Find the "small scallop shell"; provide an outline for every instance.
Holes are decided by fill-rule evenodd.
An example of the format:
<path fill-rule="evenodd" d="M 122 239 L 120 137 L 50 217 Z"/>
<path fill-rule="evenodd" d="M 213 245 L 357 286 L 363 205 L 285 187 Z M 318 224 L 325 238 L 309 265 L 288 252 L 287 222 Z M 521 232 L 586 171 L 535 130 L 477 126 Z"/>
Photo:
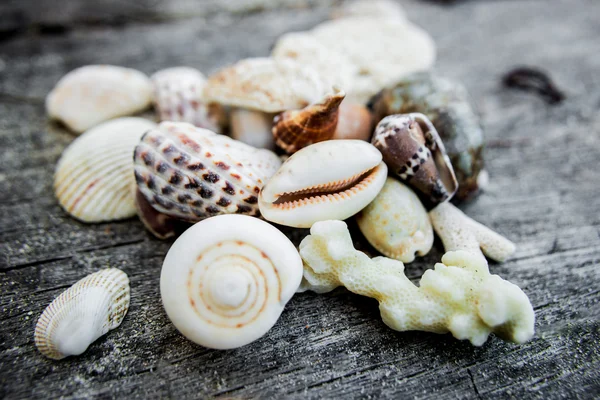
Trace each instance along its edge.
<path fill-rule="evenodd" d="M 223 109 L 220 105 L 215 104 L 207 105 L 202 98 L 202 94 L 206 81 L 204 75 L 196 69 L 188 67 L 173 67 L 156 72 L 151 78 L 154 87 L 155 103 L 161 121 L 187 122 L 199 127 L 209 129 L 219 133 L 222 125 Z"/>
<path fill-rule="evenodd" d="M 360 230 L 372 246 L 385 256 L 407 263 L 414 261 L 416 253 L 422 256 L 429 252 L 433 243 L 433 230 L 427 212 L 414 192 L 408 187 L 394 179 L 388 177 L 383 188 L 374 200 L 356 216 Z"/>
<path fill-rule="evenodd" d="M 338 88 L 334 88 L 334 93 L 326 96 L 319 102 L 308 106 L 301 110 L 292 110 L 284 112 L 274 118 L 272 131 L 276 144 L 289 154 L 292 154 L 301 149 L 309 145 L 331 139 L 336 131 L 338 120 L 339 108 L 345 96 L 344 92 Z"/>
<path fill-rule="evenodd" d="M 153 208 L 166 215 L 191 222 L 195 222 L 214 215 L 236 213 L 258 216 L 259 212 L 257 195 L 264 184 L 275 172 L 282 163 L 275 154 L 267 150 L 255 148 L 222 135 L 184 123 L 162 122 L 158 128 L 150 131 L 145 135 L 135 149 L 134 157 L 136 182 L 140 191 Z"/>
<path fill-rule="evenodd" d="M 102 122 L 116 117 L 130 115 L 143 110 L 150 106 L 152 99 L 152 84 L 146 75 L 136 70 L 121 67 L 106 65 L 91 65 L 82 67 L 70 72 L 61 79 L 47 97 L 46 102 L 46 108 L 50 117 L 61 121 L 71 130 L 80 133 Z"/>
<path fill-rule="evenodd" d="M 107 332 L 116 328 L 120 325 L 128 310 L 130 299 L 129 279 L 123 271 L 115 268 L 109 268 L 89 275 L 76 283 L 52 301 L 42 314 L 37 323 L 34 337 L 36 346 L 41 353 L 47 357 L 58 360 L 68 356 L 82 354 L 88 347 L 92 343 Z"/>
<path fill-rule="evenodd" d="M 318 221 L 333 219 L 346 219 L 357 213 L 371 202 L 383 187 L 387 173 L 387 168 L 379 151 L 369 143 L 356 140 L 335 140 L 314 144 L 299 151 L 286 160 L 282 166 L 261 191 L 259 197 L 259 207 L 264 218 L 275 223 L 293 227 L 306 228 Z"/>
<path fill-rule="evenodd" d="M 58 163 L 54 179 L 54 190 L 60 205 L 72 216 L 84 222 L 90 223 L 122 219 L 134 216 L 136 212 L 133 191 L 135 184 L 133 176 L 133 150 L 143 134 L 157 125 L 153 122 L 140 118 L 120 118 L 103 123 L 89 130 L 73 141 L 63 153 Z"/>
<path fill-rule="evenodd" d="M 287 237 L 276 228 L 259 219 L 238 215 L 224 215 L 207 219 L 194 225 L 177 239 L 166 256 L 161 273 L 160 290 L 163 303 L 168 316 L 178 330 L 191 341 L 210 348 L 229 349 L 243 346 L 260 338 L 276 323 L 284 307 L 298 288 L 302 278 L 303 266 L 297 250 Z"/>

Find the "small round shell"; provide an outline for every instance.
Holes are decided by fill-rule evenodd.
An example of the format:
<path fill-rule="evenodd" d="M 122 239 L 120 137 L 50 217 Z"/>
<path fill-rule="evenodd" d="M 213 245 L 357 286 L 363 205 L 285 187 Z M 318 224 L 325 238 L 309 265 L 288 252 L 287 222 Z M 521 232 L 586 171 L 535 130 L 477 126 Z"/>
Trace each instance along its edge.
<path fill-rule="evenodd" d="M 303 265 L 297 250 L 286 236 L 268 223 L 255 218 L 237 215 L 225 215 L 207 219 L 194 225 L 176 240 L 167 255 L 162 267 L 160 286 L 162 301 L 168 316 L 178 330 L 191 341 L 210 348 L 229 349 L 243 346 L 256 340 L 265 334 L 276 322 L 284 308 L 299 286 L 302 277 Z"/>
<path fill-rule="evenodd" d="M 123 271 L 115 268 L 109 268 L 89 275 L 79 281 L 56 298 L 45 310 L 40 317 L 36 325 L 34 337 L 37 348 L 44 356 L 58 360 L 68 356 L 82 354 L 90 344 L 109 331 L 116 328 L 120 325 L 128 310 L 130 299 L 129 279 Z"/>
<path fill-rule="evenodd" d="M 361 104 L 350 102 L 347 100 L 342 102 L 339 108 L 338 121 L 336 129 L 332 139 L 351 139 L 368 141 L 370 142 L 373 132 L 374 126 L 374 119 L 369 109 Z"/>
<path fill-rule="evenodd" d="M 134 216 L 136 212 L 133 191 L 135 187 L 132 156 L 134 148 L 144 133 L 157 125 L 153 122 L 140 118 L 119 118 L 99 125 L 89 130 L 72 142 L 63 153 L 58 163 L 54 179 L 55 194 L 61 206 L 72 216 L 84 222 L 92 223 L 122 219 Z"/>
<path fill-rule="evenodd" d="M 116 117 L 130 115 L 143 110 L 149 106 L 152 100 L 152 84 L 146 75 L 136 70 L 121 67 L 106 65 L 91 65 L 76 69 L 64 76 L 46 98 L 46 108 L 50 117 L 61 121 L 71 130 L 78 133 L 82 132 L 102 122 Z"/>
<path fill-rule="evenodd" d="M 385 256 L 407 263 L 414 261 L 415 253 L 422 256 L 429 252 L 433 243 L 433 230 L 427 212 L 414 192 L 403 184 L 392 178 L 388 178 L 383 188 L 374 200 L 356 216 L 360 230 L 372 246 Z"/>

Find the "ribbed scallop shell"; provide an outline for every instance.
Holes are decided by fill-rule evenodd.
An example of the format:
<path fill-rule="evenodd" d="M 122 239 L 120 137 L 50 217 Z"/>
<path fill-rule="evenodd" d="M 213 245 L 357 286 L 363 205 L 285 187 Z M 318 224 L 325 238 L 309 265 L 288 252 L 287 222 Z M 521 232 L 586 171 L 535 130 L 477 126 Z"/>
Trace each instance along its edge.
<path fill-rule="evenodd" d="M 147 132 L 137 146 L 134 153 L 135 175 L 138 188 L 153 208 L 166 215 L 192 222 L 220 214 L 240 213 L 255 216 L 259 215 L 258 201 L 257 197 L 260 189 L 276 171 L 281 162 L 275 154 L 267 150 L 255 148 L 222 135 L 184 123 L 162 122 L 158 128 Z"/>
<path fill-rule="evenodd" d="M 41 353 L 47 357 L 58 360 L 71 355 L 78 355 L 84 352 L 88 346 L 101 336 L 120 325 L 128 310 L 130 299 L 129 279 L 123 271 L 115 268 L 108 268 L 89 275 L 76 283 L 52 301 L 42 314 L 37 323 L 34 336 L 36 346 Z"/>
<path fill-rule="evenodd" d="M 199 71 L 190 67 L 173 67 L 156 72 L 151 78 L 154 89 L 154 101 L 161 121 L 187 122 L 199 127 L 209 129 L 220 133 L 220 120 L 223 111 L 219 105 L 207 105 L 202 98 L 202 94 L 206 81 L 204 75 Z"/>
<path fill-rule="evenodd" d="M 422 256 L 429 252 L 433 243 L 433 230 L 427 212 L 414 192 L 408 187 L 394 179 L 388 177 L 384 186 L 375 199 L 356 216 L 359 228 L 371 245 L 385 256 L 399 260 L 405 263 L 413 262 L 416 253 Z"/>
<path fill-rule="evenodd" d="M 336 131 L 338 120 L 339 108 L 345 96 L 344 92 L 338 88 L 334 88 L 334 93 L 326 96 L 319 102 L 308 106 L 301 110 L 292 110 L 284 112 L 274 118 L 272 132 L 274 136 L 276 144 L 289 154 L 292 154 L 301 149 L 309 145 L 331 139 Z"/>
<path fill-rule="evenodd" d="M 239 215 L 224 215 L 207 219 L 194 225 L 176 240 L 166 256 L 162 267 L 160 288 L 163 304 L 169 318 L 183 335 L 194 342 L 210 348 L 227 349 L 243 346 L 263 336 L 276 322 L 284 308 L 299 286 L 302 277 L 303 265 L 296 248 L 282 232 L 260 219 Z"/>
<path fill-rule="evenodd" d="M 132 155 L 135 147 L 144 133 L 157 125 L 152 122 L 141 118 L 119 118 L 94 127 L 73 141 L 66 149 L 59 160 L 54 178 L 54 186 L 55 194 L 61 206 L 72 216 L 82 221 L 90 223 L 115 220 L 132 217 L 136 214 L 133 192 L 135 186 Z"/>
<path fill-rule="evenodd" d="M 152 100 L 152 84 L 146 75 L 136 70 L 132 69 L 108 65 L 91 65 L 79 68 L 70 72 L 61 79 L 47 97 L 46 102 L 46 108 L 50 117 L 61 121 L 70 129 L 75 132 L 82 132 L 104 121 L 117 117 L 131 115 L 148 107 Z"/>

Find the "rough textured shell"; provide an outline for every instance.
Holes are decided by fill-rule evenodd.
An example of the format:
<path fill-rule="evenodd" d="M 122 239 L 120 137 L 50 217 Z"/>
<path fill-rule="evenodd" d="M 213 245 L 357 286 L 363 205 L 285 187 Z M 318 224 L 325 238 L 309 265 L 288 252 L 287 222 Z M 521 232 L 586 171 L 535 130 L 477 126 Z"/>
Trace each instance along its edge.
<path fill-rule="evenodd" d="M 106 122 L 91 129 L 73 141 L 63 153 L 58 163 L 54 179 L 54 190 L 60 205 L 72 216 L 84 222 L 98 222 L 115 220 L 132 217 L 136 214 L 133 192 L 134 187 L 132 154 L 134 149 L 143 134 L 157 125 L 152 122 L 141 118 L 121 118 Z"/>
<path fill-rule="evenodd" d="M 320 102 L 308 106 L 301 110 L 293 110 L 287 111 L 275 117 L 273 124 L 272 132 L 277 145 L 286 151 L 286 153 L 291 154 L 309 145 L 331 139 L 337 129 L 339 109 L 340 105 L 345 97 L 345 93 L 337 88 L 334 88 L 334 93 L 326 96 Z"/>
<path fill-rule="evenodd" d="M 429 252 L 433 243 L 433 229 L 426 210 L 412 190 L 403 184 L 392 178 L 388 178 L 383 188 L 373 201 L 357 215 L 357 220 L 360 230 L 371 245 L 384 255 L 408 263 L 415 259 L 415 253 L 423 256 Z"/>
<path fill-rule="evenodd" d="M 257 197 L 261 187 L 275 173 L 281 162 L 275 154 L 267 150 L 257 149 L 222 135 L 184 123 L 162 122 L 158 128 L 150 131 L 145 135 L 135 149 L 134 157 L 136 182 L 140 191 L 151 205 L 159 212 L 177 218 L 193 222 L 218 214 L 235 213 L 247 214 L 255 216 L 259 215 Z"/>
<path fill-rule="evenodd" d="M 61 121 L 70 129 L 75 132 L 82 132 L 104 121 L 117 117 L 131 115 L 148 107 L 152 99 L 152 85 L 147 76 L 136 70 L 121 67 L 106 65 L 92 65 L 79 68 L 70 72 L 61 79 L 47 97 L 46 102 L 46 108 L 50 117 Z"/>
<path fill-rule="evenodd" d="M 268 112 L 279 112 L 289 109 L 302 108 L 318 100 L 330 89 L 314 69 L 296 62 L 290 59 L 250 58 L 241 61 L 220 71 L 209 78 L 204 90 L 204 100 L 222 104 Z"/>
<path fill-rule="evenodd" d="M 120 325 L 128 310 L 130 299 L 129 279 L 125 273 L 115 268 L 109 268 L 94 273 L 80 280 L 52 301 L 42 314 L 37 323 L 34 336 L 36 346 L 43 355 L 52 359 L 61 359 L 71 355 L 78 355 L 84 352 L 90 344 L 110 330 L 115 329 Z"/>
<path fill-rule="evenodd" d="M 181 333 L 194 342 L 210 348 L 227 349 L 243 346 L 263 336 L 276 322 L 284 308 L 299 286 L 302 275 L 302 262 L 296 249 L 287 237 L 276 228 L 259 219 L 237 215 L 225 215 L 207 219 L 194 225 L 178 238 L 169 251 L 162 266 L 160 287 L 163 304 L 170 319 Z"/>
<path fill-rule="evenodd" d="M 371 17 L 383 19 L 393 19 L 401 22 L 407 20 L 404 10 L 397 2 L 390 0 L 355 0 L 357 1 L 345 2 L 340 6 L 334 9 L 333 16 L 335 18 L 360 17 Z"/>
<path fill-rule="evenodd" d="M 369 143 L 356 140 L 336 140 L 314 144 L 299 151 L 286 160 L 282 166 L 260 192 L 259 204 L 262 215 L 268 220 L 284 225 L 296 227 L 310 227 L 314 222 L 329 219 L 345 219 L 355 214 L 372 201 L 382 188 L 387 174 L 387 168 L 381 160 L 381 153 Z"/>

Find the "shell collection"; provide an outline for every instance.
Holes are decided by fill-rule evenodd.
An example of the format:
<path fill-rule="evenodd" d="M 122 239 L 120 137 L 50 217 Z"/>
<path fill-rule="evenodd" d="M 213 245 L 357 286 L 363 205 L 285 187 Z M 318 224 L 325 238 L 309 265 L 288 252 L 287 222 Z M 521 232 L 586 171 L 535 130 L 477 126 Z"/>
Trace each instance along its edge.
<path fill-rule="evenodd" d="M 533 337 L 534 313 L 528 298 L 518 287 L 489 272 L 486 257 L 503 262 L 516 250 L 512 242 L 470 218 L 449 202 L 455 194 L 462 199 L 476 192 L 482 165 L 482 133 L 463 86 L 426 73 L 435 61 L 435 45 L 427 33 L 407 20 L 402 9 L 389 0 L 358 1 L 336 10 L 335 18 L 305 32 L 283 34 L 276 44 L 271 57 L 244 59 L 207 77 L 192 67 L 166 68 L 148 78 L 142 72 L 114 66 L 90 66 L 77 69 L 61 79 L 46 99 L 48 114 L 76 133 L 87 131 L 66 149 L 58 163 L 54 184 L 57 200 L 69 215 L 89 224 L 137 216 L 147 229 L 160 239 L 179 235 L 166 255 L 161 272 L 160 291 L 166 313 L 176 329 L 193 342 L 209 348 L 228 349 L 246 345 L 267 334 L 294 293 L 311 290 L 322 293 L 343 285 L 352 292 L 378 299 L 383 320 L 391 329 L 448 333 L 481 346 L 491 333 L 519 344 Z M 107 269 L 86 277 L 55 299 L 41 316 L 35 331 L 35 343 L 43 355 L 55 359 L 82 353 L 92 342 L 121 323 L 129 304 L 128 276 L 116 269 Z M 404 265 L 431 251 L 435 232 L 441 239 L 446 252 L 434 270 L 425 271 L 418 288 L 403 273 Z M 385 257 L 372 258 L 356 250 L 344 220 L 353 217 L 366 240 Z M 273 224 L 312 229 L 297 250 L 287 237 Z M 140 118 L 112 118 L 134 114 L 153 104 L 160 124 Z"/>

